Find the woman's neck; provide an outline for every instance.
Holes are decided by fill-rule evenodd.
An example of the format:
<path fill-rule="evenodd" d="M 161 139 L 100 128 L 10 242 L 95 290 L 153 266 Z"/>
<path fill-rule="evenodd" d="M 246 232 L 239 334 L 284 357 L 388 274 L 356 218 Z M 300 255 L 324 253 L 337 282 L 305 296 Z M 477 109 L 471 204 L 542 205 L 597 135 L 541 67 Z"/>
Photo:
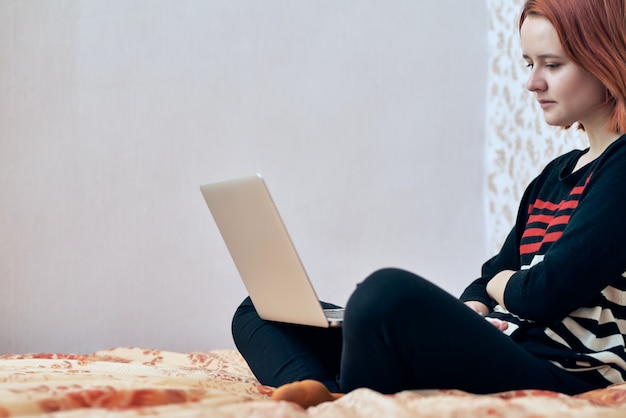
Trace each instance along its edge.
<path fill-rule="evenodd" d="M 585 131 L 587 135 L 589 146 L 589 150 L 580 157 L 573 171 L 575 171 L 595 160 L 614 142 L 624 134 L 622 133 L 611 133 L 603 127 L 600 129 L 589 129 L 585 125 Z"/>
<path fill-rule="evenodd" d="M 598 157 L 615 141 L 623 135 L 623 133 L 614 133 L 603 130 L 599 132 L 588 131 L 587 134 L 589 145 L 589 152 L 586 154 L 594 159 Z"/>
<path fill-rule="evenodd" d="M 584 129 L 588 139 L 589 147 L 589 152 L 586 154 L 591 161 L 600 156 L 608 147 L 612 143 L 624 134 L 623 133 L 615 132 L 611 129 L 608 128 L 611 120 L 611 113 L 608 109 L 604 109 L 593 114 L 583 122 Z"/>

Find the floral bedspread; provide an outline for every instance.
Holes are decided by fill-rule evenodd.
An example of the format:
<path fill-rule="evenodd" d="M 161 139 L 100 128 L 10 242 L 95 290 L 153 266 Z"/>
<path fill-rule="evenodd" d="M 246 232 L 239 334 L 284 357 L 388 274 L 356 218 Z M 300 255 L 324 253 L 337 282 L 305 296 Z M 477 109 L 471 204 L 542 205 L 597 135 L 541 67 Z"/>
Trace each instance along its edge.
<path fill-rule="evenodd" d="M 572 397 L 544 391 L 522 391 L 483 396 L 472 395 L 456 391 L 406 391 L 389 397 L 367 389 L 357 390 L 336 401 L 305 410 L 296 405 L 285 402 L 274 402 L 269 399 L 273 389 L 259 384 L 240 355 L 234 350 L 218 350 L 206 352 L 180 353 L 132 348 L 117 348 L 86 355 L 46 354 L 16 355 L 0 355 L 0 417 L 27 416 L 72 417 L 96 416 L 119 417 L 154 416 L 177 417 L 331 417 L 335 418 L 368 417 L 534 417 L 626 417 L 626 383 Z"/>

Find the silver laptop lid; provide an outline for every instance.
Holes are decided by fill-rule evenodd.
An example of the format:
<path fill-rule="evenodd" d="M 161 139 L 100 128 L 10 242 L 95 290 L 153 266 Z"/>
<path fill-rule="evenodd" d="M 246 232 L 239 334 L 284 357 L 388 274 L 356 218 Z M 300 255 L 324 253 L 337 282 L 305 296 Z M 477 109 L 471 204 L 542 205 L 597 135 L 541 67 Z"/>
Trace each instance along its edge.
<path fill-rule="evenodd" d="M 329 323 L 292 242 L 282 221 L 264 181 L 260 175 L 235 179 L 199 186 L 234 262 L 256 309 L 263 319 L 284 322 L 322 327 L 328 327 Z"/>

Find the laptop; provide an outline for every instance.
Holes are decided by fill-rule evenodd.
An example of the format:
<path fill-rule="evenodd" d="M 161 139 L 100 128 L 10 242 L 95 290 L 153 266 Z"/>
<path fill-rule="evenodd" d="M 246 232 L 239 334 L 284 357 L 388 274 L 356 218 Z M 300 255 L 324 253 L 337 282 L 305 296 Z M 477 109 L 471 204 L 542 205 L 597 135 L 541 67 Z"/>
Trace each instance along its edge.
<path fill-rule="evenodd" d="M 343 309 L 323 309 L 309 278 L 295 249 L 267 187 L 261 175 L 257 175 L 213 183 L 200 186 L 201 191 L 246 288 L 260 317 L 266 320 L 319 327 L 340 327 L 343 320 Z"/>

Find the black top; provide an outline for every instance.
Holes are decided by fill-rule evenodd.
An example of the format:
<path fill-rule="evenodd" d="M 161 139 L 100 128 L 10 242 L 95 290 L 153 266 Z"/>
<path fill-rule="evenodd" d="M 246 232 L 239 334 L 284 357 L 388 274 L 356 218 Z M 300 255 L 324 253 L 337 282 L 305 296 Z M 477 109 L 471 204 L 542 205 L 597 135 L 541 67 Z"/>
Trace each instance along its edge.
<path fill-rule="evenodd" d="M 572 173 L 578 160 L 586 151 L 575 150 L 553 160 L 527 188 L 521 201 L 516 223 L 498 254 L 483 265 L 482 277 L 473 282 L 461 295 L 461 301 L 481 301 L 493 310 L 489 315 L 509 322 L 507 334 L 538 357 L 545 358 L 566 369 L 579 370 L 595 369 L 611 383 L 626 381 L 626 134 L 610 145 L 599 158 Z M 504 308 L 488 296 L 486 286 L 491 278 L 502 270 L 515 270 L 504 291 Z"/>

